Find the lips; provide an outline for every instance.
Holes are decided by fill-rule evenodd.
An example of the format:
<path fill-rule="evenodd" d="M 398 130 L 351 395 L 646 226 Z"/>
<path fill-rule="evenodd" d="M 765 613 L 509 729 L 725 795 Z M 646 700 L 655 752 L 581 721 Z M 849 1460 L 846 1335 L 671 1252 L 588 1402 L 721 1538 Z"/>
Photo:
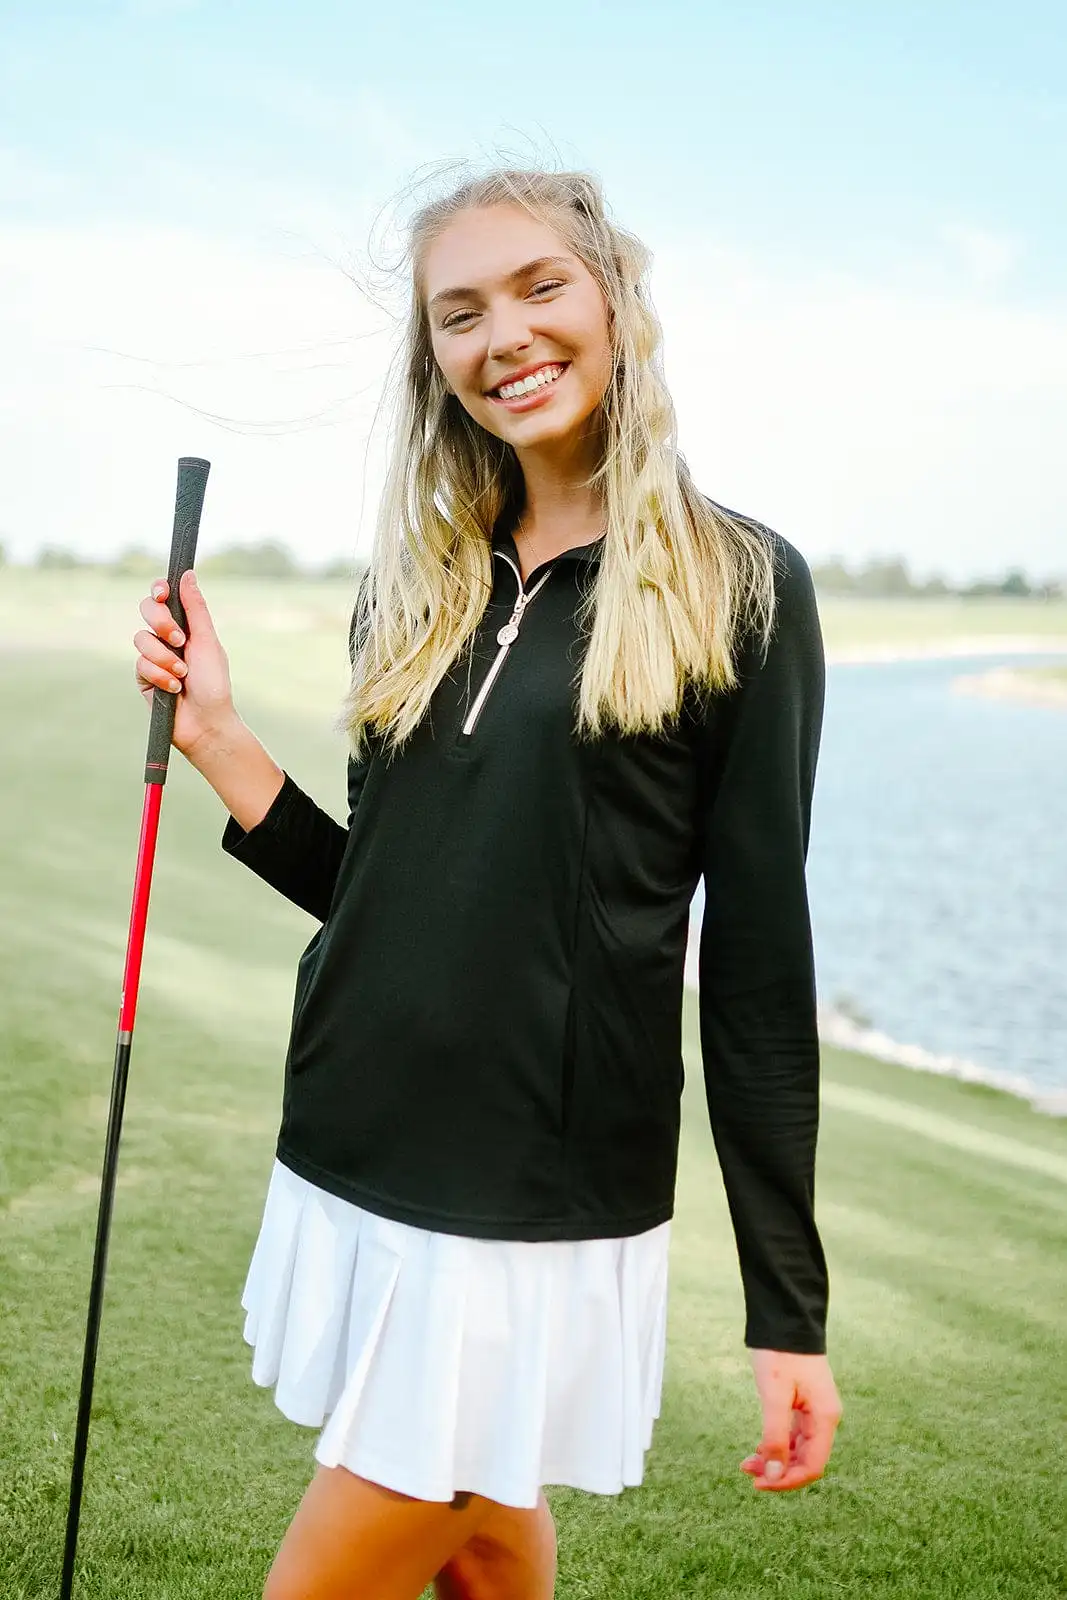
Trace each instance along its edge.
<path fill-rule="evenodd" d="M 565 370 L 569 366 L 568 362 L 552 360 L 548 360 L 531 365 L 510 374 L 499 382 L 495 387 L 486 392 L 490 398 L 500 398 L 501 387 L 518 382 L 547 368 L 558 368 Z"/>

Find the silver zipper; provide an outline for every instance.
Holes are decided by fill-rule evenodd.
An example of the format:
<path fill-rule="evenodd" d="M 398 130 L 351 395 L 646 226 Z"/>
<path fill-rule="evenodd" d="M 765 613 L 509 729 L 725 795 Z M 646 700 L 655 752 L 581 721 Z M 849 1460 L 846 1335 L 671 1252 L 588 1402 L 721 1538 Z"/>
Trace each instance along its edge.
<path fill-rule="evenodd" d="M 519 593 L 510 618 L 497 632 L 496 637 L 500 647 L 480 687 L 478 694 L 462 727 L 462 734 L 467 735 L 472 733 L 487 697 L 509 651 L 518 636 L 522 618 L 527 607 L 542 586 L 551 575 L 552 567 L 547 571 L 528 593 L 523 590 L 521 571 L 504 551 L 497 551 L 515 573 L 519 583 Z"/>

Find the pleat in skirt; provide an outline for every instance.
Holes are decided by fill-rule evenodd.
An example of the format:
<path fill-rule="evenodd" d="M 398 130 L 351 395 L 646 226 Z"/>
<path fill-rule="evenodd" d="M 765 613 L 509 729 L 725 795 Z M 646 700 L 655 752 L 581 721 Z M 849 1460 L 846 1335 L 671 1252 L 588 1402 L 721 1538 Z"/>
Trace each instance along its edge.
<path fill-rule="evenodd" d="M 396 1491 L 439 1502 L 466 1490 L 521 1509 L 535 1506 L 543 1485 L 564 1485 L 607 1495 L 640 1484 L 661 1402 L 666 1337 L 669 1221 L 632 1237 L 569 1241 L 491 1240 L 448 1234 L 396 1222 L 322 1190 L 275 1161 L 242 1299 L 254 1383 L 272 1389 L 279 1410 L 295 1423 L 321 1428 L 314 1458 L 327 1467 L 341 1466 Z"/>

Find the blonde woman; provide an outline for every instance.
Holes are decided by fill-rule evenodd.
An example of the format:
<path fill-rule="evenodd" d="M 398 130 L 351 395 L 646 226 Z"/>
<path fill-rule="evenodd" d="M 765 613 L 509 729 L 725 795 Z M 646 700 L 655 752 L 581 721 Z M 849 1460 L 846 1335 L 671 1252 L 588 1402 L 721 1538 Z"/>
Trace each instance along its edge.
<path fill-rule="evenodd" d="M 389 473 L 349 638 L 353 678 L 337 729 L 349 735 L 347 827 L 322 812 L 234 711 L 226 656 L 191 573 L 181 580 L 190 633 L 182 662 L 161 581 L 141 604 L 137 682 L 177 693 L 174 741 L 229 809 L 222 845 L 319 924 L 299 961 L 276 1158 L 243 1300 L 255 1378 L 293 1421 L 321 1427 L 316 1470 L 266 1580 L 266 1600 L 415 1600 L 430 1583 L 441 1600 L 547 1600 L 554 1592 L 557 1542 L 544 1484 L 612 1495 L 640 1482 L 660 1403 L 682 1078 L 681 1013 L 689 902 L 702 874 L 707 898 L 700 942 L 700 1019 L 708 1111 L 731 1210 L 746 1303 L 745 1334 L 764 1420 L 758 1448 L 740 1463 L 759 1490 L 793 1490 L 824 1472 L 841 1408 L 824 1349 L 828 1276 L 813 1213 L 819 1060 L 805 862 L 825 684 L 822 644 L 809 567 L 786 539 L 699 494 L 679 453 L 642 244 L 608 218 L 598 184 L 586 174 L 496 170 L 421 208 L 410 229 L 410 298 Z"/>

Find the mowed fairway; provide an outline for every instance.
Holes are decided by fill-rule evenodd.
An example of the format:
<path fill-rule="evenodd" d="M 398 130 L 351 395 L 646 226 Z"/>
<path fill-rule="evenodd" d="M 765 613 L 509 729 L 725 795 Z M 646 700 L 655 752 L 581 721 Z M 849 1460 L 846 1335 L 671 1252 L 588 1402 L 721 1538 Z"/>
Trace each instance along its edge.
<path fill-rule="evenodd" d="M 996 1092 L 907 1072 L 827 1048 L 817 1206 L 832 1270 L 830 1353 L 846 1411 L 827 1478 L 793 1495 L 757 1494 L 736 1465 L 760 1437 L 733 1243 L 703 1100 L 695 1015 L 689 1008 L 686 1123 L 672 1254 L 671 1322 L 664 1404 L 643 1486 L 614 1500 L 551 1489 L 560 1535 L 559 1600 L 914 1596 L 1049 1600 L 1066 1592 L 1064 1454 L 1067 1381 L 1067 1126 Z M 238 1302 L 273 1151 L 296 959 L 316 925 L 221 852 L 222 804 L 175 753 L 164 801 L 126 1113 L 84 1506 L 78 1595 L 106 1600 L 253 1600 L 309 1473 L 315 1433 L 288 1424 L 250 1380 Z M 0 573 L 0 958 L 0 1597 L 56 1596 L 103 1140 L 141 803 L 147 715 L 131 681 L 140 581 Z M 304 588 L 204 584 L 230 652 L 239 709 L 281 763 L 335 816 L 344 816 L 344 744 L 330 729 L 346 668 L 343 588 Z"/>

